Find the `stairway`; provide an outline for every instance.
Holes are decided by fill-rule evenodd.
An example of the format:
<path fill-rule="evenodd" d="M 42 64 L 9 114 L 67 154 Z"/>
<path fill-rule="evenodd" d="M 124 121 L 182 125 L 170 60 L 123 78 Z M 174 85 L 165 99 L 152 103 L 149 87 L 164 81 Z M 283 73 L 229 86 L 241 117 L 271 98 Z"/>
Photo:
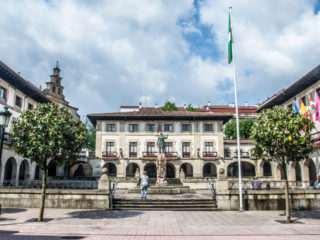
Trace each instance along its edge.
<path fill-rule="evenodd" d="M 141 199 L 113 199 L 113 210 L 124 210 L 157 211 L 167 210 L 168 211 L 213 211 L 217 210 L 215 201 L 211 199 L 145 199 L 147 200 Z"/>

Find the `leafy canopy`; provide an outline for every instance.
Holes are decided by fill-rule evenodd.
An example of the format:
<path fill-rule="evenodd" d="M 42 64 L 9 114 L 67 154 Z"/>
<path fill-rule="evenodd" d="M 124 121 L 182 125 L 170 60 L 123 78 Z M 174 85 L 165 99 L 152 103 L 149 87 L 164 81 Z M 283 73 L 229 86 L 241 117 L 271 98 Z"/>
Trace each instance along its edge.
<path fill-rule="evenodd" d="M 36 109 L 24 111 L 18 120 L 13 124 L 12 131 L 12 138 L 15 144 L 15 152 L 25 158 L 29 158 L 37 163 L 41 169 L 46 170 L 49 160 L 55 161 L 57 165 L 69 163 L 77 159 L 78 154 L 87 143 L 87 133 L 85 124 L 81 121 L 70 114 L 67 109 L 59 107 L 53 104 L 39 104 Z"/>
<path fill-rule="evenodd" d="M 244 139 L 248 139 L 249 138 L 251 133 L 251 129 L 254 123 L 254 120 L 250 118 L 246 118 L 248 119 L 243 119 L 239 121 L 239 126 L 240 138 Z M 237 139 L 236 122 L 233 120 L 227 123 L 224 130 L 225 136 L 228 138 Z"/>
<path fill-rule="evenodd" d="M 90 150 L 93 151 L 95 150 L 96 134 L 96 130 L 94 126 L 92 124 L 86 116 L 85 118 L 84 116 L 83 121 L 86 126 L 87 132 L 87 139 L 88 143 L 86 147 Z"/>
<path fill-rule="evenodd" d="M 186 111 L 193 112 L 197 112 L 197 111 L 190 103 L 186 109 Z"/>
<path fill-rule="evenodd" d="M 176 107 L 175 103 L 171 103 L 170 101 L 166 101 L 164 105 L 161 109 L 163 110 L 161 111 L 177 111 L 180 110 Z"/>
<path fill-rule="evenodd" d="M 264 159 L 270 159 L 279 162 L 284 166 L 288 164 L 291 161 L 299 161 L 305 159 L 308 155 L 314 151 L 314 147 L 311 143 L 310 132 L 314 126 L 314 125 L 310 119 L 302 115 L 294 113 L 292 109 L 282 108 L 277 106 L 271 109 L 267 109 L 262 112 L 256 120 L 252 128 L 252 137 L 255 141 L 255 147 L 253 150 L 253 154 Z"/>

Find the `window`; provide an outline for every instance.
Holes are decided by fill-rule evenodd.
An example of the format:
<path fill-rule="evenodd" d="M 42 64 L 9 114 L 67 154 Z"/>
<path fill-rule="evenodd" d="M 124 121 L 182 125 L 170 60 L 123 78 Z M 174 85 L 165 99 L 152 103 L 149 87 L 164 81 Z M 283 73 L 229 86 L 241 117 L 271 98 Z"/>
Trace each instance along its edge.
<path fill-rule="evenodd" d="M 32 110 L 33 109 L 33 105 L 29 103 L 28 106 L 28 110 Z"/>
<path fill-rule="evenodd" d="M 207 132 L 212 132 L 213 130 L 213 125 L 211 124 L 204 124 L 204 131 Z"/>
<path fill-rule="evenodd" d="M 52 87 L 52 92 L 55 92 L 55 86 Z"/>
<path fill-rule="evenodd" d="M 154 132 L 155 130 L 155 124 L 147 124 L 147 131 L 150 132 Z"/>
<path fill-rule="evenodd" d="M 172 142 L 165 142 L 165 153 L 172 153 L 173 151 Z"/>
<path fill-rule="evenodd" d="M 138 130 L 138 124 L 130 124 L 129 127 L 129 131 L 132 132 L 137 132 Z"/>
<path fill-rule="evenodd" d="M 0 98 L 1 98 L 5 100 L 6 98 L 6 89 L 2 87 L 0 87 Z"/>
<path fill-rule="evenodd" d="M 61 88 L 58 88 L 58 94 L 61 94 Z"/>
<path fill-rule="evenodd" d="M 171 124 L 164 124 L 164 131 L 171 132 L 173 131 L 173 125 Z"/>
<path fill-rule="evenodd" d="M 155 143 L 153 142 L 147 142 L 147 153 L 155 153 Z"/>
<path fill-rule="evenodd" d="M 224 156 L 225 158 L 229 158 L 230 157 L 230 153 L 229 149 L 224 149 Z"/>
<path fill-rule="evenodd" d="M 190 157 L 190 142 L 183 142 L 182 145 L 182 156 L 185 157 Z"/>
<path fill-rule="evenodd" d="M 107 124 L 107 131 L 110 132 L 114 132 L 115 130 L 115 124 Z"/>
<path fill-rule="evenodd" d="M 16 95 L 15 105 L 19 107 L 23 106 L 22 105 L 22 101 L 21 97 L 17 96 Z"/>
<path fill-rule="evenodd" d="M 205 152 L 208 153 L 213 153 L 213 142 L 205 142 Z"/>
<path fill-rule="evenodd" d="M 113 154 L 114 152 L 114 142 L 107 142 L 106 145 L 106 154 L 108 155 L 109 154 Z"/>
<path fill-rule="evenodd" d="M 56 83 L 59 84 L 59 79 L 56 79 Z"/>
<path fill-rule="evenodd" d="M 137 157 L 137 142 L 130 142 L 129 145 L 129 157 Z"/>
<path fill-rule="evenodd" d="M 182 124 L 182 132 L 189 132 L 190 130 L 190 124 Z"/>

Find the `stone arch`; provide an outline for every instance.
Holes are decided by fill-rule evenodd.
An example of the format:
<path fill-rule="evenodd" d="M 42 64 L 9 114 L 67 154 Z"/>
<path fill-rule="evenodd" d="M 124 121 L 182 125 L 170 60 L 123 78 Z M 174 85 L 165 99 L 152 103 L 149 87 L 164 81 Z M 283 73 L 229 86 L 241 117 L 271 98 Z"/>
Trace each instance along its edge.
<path fill-rule="evenodd" d="M 144 171 L 148 172 L 147 173 L 147 176 L 150 178 L 157 178 L 157 169 L 156 164 L 152 163 L 147 163 L 144 167 Z"/>
<path fill-rule="evenodd" d="M 73 164 L 70 168 L 70 177 L 92 177 L 92 173 L 93 171 L 92 167 L 89 163 L 85 162 L 80 162 Z"/>
<path fill-rule="evenodd" d="M 17 169 L 17 163 L 15 159 L 16 158 L 10 157 L 7 161 L 5 165 L 4 180 L 4 185 L 9 185 L 14 186 L 16 181 Z"/>
<path fill-rule="evenodd" d="M 282 169 L 281 164 L 277 164 L 275 173 L 277 181 L 278 180 L 284 180 L 284 175 Z"/>
<path fill-rule="evenodd" d="M 263 161 L 263 175 L 264 177 L 268 177 L 272 176 L 272 167 L 270 162 L 269 161 L 265 161 L 264 163 Z"/>
<path fill-rule="evenodd" d="M 315 181 L 317 180 L 317 175 L 316 168 L 315 164 L 313 160 L 309 160 L 307 165 L 308 173 L 310 184 L 310 186 L 313 186 Z"/>
<path fill-rule="evenodd" d="M 21 181 L 23 181 L 28 180 L 30 176 L 29 174 L 30 170 L 30 167 L 28 162 L 25 158 L 21 163 L 19 169 L 19 176 L 18 181 L 19 179 L 19 183 L 20 185 Z"/>
<path fill-rule="evenodd" d="M 118 176 L 117 175 L 117 169 L 115 164 L 111 162 L 108 162 L 104 164 L 103 167 L 103 168 L 107 168 L 108 170 L 108 175 L 114 177 Z"/>
<path fill-rule="evenodd" d="M 291 172 L 290 170 L 291 174 L 290 179 L 292 179 L 294 181 L 302 181 L 302 177 L 301 168 L 299 162 L 292 162 L 291 167 Z"/>
<path fill-rule="evenodd" d="M 217 169 L 215 164 L 211 163 L 206 163 L 203 167 L 203 177 L 216 177 L 217 175 Z"/>
<path fill-rule="evenodd" d="M 173 164 L 169 163 L 167 163 L 166 166 L 166 178 L 175 178 L 175 166 Z"/>
<path fill-rule="evenodd" d="M 184 172 L 185 173 L 185 177 L 193 177 L 193 168 L 192 164 L 188 163 L 183 163 L 180 167 L 180 172 L 182 168 Z"/>
<path fill-rule="evenodd" d="M 34 175 L 34 179 L 36 180 L 40 180 L 40 167 L 37 165 L 36 164 Z"/>
<path fill-rule="evenodd" d="M 48 177 L 55 177 L 56 175 L 56 167 L 57 169 L 56 165 L 56 162 L 54 161 L 50 161 L 48 165 Z"/>
<path fill-rule="evenodd" d="M 248 162 L 242 161 L 241 162 L 241 173 L 242 177 L 253 177 L 256 175 L 255 170 L 255 168 L 253 164 Z M 230 177 L 238 177 L 238 162 L 233 162 L 229 164 L 227 168 L 227 176 Z"/>
<path fill-rule="evenodd" d="M 126 168 L 126 177 L 130 178 L 134 178 L 135 176 L 135 174 L 137 170 L 140 171 L 139 165 L 136 163 L 129 163 Z"/>

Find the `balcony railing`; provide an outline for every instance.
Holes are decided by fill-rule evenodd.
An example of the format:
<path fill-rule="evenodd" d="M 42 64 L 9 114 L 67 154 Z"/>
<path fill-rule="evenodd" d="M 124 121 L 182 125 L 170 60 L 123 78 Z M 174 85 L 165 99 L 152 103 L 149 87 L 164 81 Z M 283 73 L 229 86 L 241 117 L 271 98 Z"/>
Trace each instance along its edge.
<path fill-rule="evenodd" d="M 177 159 L 178 157 L 178 153 L 176 152 L 165 152 L 165 157 L 169 159 Z"/>
<path fill-rule="evenodd" d="M 240 157 L 245 158 L 249 158 L 250 156 L 250 152 L 242 152 L 244 151 L 240 152 Z M 233 156 L 238 157 L 238 153 L 239 152 L 235 151 L 235 155 Z"/>
<path fill-rule="evenodd" d="M 129 152 L 129 157 L 133 158 L 137 158 L 137 152 Z"/>
<path fill-rule="evenodd" d="M 118 153 L 114 151 L 112 152 L 102 152 L 102 157 L 104 158 L 117 159 L 118 158 L 117 154 Z"/>
<path fill-rule="evenodd" d="M 142 154 L 143 158 L 148 158 L 152 159 L 157 157 L 157 152 L 143 152 Z"/>
<path fill-rule="evenodd" d="M 203 156 L 202 154 L 203 158 L 217 158 L 218 156 L 217 152 L 212 152 L 214 151 L 210 152 L 203 152 Z"/>
<path fill-rule="evenodd" d="M 190 156 L 190 152 L 182 152 L 182 157 L 185 158 L 189 158 Z"/>

